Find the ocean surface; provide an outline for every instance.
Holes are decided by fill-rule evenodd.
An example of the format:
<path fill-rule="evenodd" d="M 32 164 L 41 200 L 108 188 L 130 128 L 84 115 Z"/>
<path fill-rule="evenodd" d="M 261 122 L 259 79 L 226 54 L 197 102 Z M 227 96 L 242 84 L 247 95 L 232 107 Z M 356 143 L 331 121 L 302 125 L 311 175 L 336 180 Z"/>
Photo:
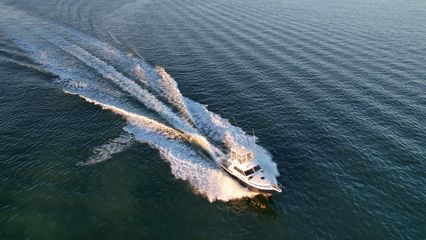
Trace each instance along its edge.
<path fill-rule="evenodd" d="M 353 1 L 277 0 L 93 0 L 0 0 L 0 239 L 337 239 L 426 239 L 426 2 L 422 0 L 357 0 Z M 274 174 L 285 189 L 269 198 L 252 193 L 218 169 L 211 155 L 234 144 L 248 144 L 253 138 L 253 131 L 257 139 L 255 149 L 263 167 Z M 190 135 L 193 142 L 186 141 Z"/>

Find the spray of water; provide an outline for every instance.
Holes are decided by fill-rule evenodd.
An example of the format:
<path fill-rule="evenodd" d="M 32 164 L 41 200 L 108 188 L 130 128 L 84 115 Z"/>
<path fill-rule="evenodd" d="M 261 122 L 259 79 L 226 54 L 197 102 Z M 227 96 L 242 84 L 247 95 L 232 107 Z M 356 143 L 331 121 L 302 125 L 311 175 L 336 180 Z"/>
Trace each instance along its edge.
<path fill-rule="evenodd" d="M 137 140 L 141 142 L 146 143 L 159 150 L 161 157 L 167 161 L 170 165 L 172 173 L 175 177 L 189 182 L 195 191 L 207 197 L 210 201 L 221 200 L 225 201 L 245 197 L 252 197 L 256 195 L 236 182 L 217 167 L 214 163 L 203 158 L 195 151 L 187 145 L 183 143 L 159 134 L 155 131 L 136 125 L 125 126 L 125 130 L 134 135 Z"/>

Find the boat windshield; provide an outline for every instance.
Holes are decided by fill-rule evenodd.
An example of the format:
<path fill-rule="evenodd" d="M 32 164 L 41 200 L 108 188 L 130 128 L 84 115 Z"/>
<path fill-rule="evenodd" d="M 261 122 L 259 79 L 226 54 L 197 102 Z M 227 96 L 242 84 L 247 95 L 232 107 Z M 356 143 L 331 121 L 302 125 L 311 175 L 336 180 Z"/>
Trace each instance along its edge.
<path fill-rule="evenodd" d="M 262 170 L 261 169 L 259 165 L 256 165 L 254 168 L 247 170 L 243 173 L 247 176 L 248 176 L 254 173 L 255 172 L 260 171 L 258 170 Z"/>
<path fill-rule="evenodd" d="M 253 174 L 255 172 L 254 169 L 250 169 L 248 170 L 247 170 L 244 172 L 246 176 Z"/>

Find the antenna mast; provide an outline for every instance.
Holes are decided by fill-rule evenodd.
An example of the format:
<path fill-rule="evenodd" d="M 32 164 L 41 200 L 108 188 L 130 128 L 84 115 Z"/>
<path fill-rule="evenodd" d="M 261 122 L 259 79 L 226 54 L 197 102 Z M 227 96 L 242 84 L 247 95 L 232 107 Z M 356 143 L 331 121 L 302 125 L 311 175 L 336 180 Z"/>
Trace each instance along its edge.
<path fill-rule="evenodd" d="M 255 147 L 256 136 L 255 138 L 255 132 L 253 128 L 253 151 Z"/>

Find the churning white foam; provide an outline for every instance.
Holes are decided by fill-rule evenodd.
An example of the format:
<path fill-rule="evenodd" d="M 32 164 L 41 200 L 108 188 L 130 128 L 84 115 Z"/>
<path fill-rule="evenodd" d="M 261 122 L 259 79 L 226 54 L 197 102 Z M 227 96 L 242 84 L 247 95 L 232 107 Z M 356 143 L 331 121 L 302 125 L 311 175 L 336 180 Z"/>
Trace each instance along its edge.
<path fill-rule="evenodd" d="M 178 140 L 168 138 L 156 132 L 138 125 L 131 124 L 124 129 L 134 135 L 136 140 L 150 145 L 150 146 L 159 150 L 161 157 L 165 159 L 170 165 L 172 174 L 177 178 L 188 181 L 197 192 L 202 194 L 207 197 L 211 201 L 219 200 L 226 201 L 246 197 L 252 197 L 257 194 L 245 188 L 228 176 L 212 162 L 207 161 L 189 146 Z"/>
<path fill-rule="evenodd" d="M 229 121 L 216 114 L 209 111 L 206 106 L 186 98 L 185 99 L 186 105 L 191 113 L 197 127 L 203 135 L 215 142 L 224 144 L 228 148 L 234 145 L 242 145 L 255 150 L 256 154 L 256 159 L 262 167 L 274 176 L 279 176 L 279 174 L 276 163 L 273 161 L 271 156 L 267 150 L 260 146 L 254 143 L 254 137 L 248 135 L 241 129 L 232 125 Z"/>

